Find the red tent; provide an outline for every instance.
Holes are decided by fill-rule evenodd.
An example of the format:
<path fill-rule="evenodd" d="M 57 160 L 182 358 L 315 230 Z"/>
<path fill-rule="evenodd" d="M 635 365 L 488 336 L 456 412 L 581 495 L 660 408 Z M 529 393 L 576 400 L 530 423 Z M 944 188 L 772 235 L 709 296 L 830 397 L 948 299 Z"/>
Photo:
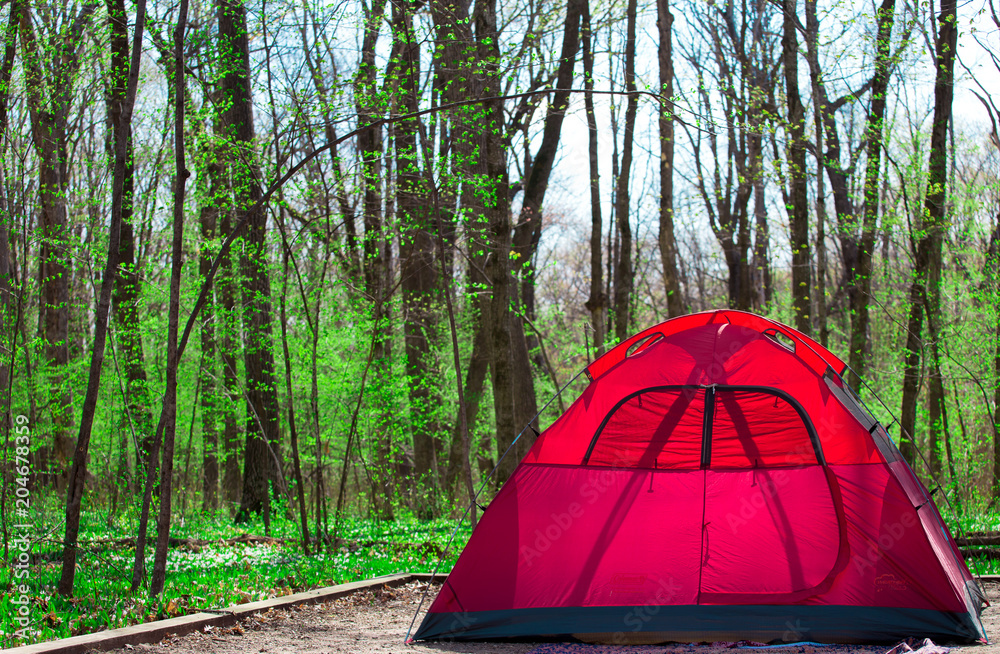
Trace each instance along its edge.
<path fill-rule="evenodd" d="M 848 642 L 897 640 L 910 636 L 965 642 L 986 638 L 979 616 L 983 598 L 928 493 L 900 455 L 883 427 L 863 408 L 841 378 L 846 364 L 816 342 L 781 323 L 743 312 L 717 311 L 672 319 L 634 336 L 588 366 L 591 383 L 579 398 L 537 441 L 489 506 L 417 632 L 416 639 L 575 638 L 586 641 L 641 642 L 737 640 Z"/>

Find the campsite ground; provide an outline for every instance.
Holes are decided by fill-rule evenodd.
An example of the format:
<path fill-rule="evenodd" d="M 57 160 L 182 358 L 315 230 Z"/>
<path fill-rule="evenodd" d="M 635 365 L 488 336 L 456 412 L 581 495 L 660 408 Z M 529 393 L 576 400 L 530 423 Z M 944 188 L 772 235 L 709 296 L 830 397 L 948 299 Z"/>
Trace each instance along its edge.
<path fill-rule="evenodd" d="M 333 602 L 299 607 L 284 611 L 273 611 L 245 621 L 238 626 L 209 633 L 195 633 L 179 638 L 167 639 L 158 644 L 137 646 L 133 649 L 119 650 L 178 654 L 317 654 L 340 653 L 373 654 L 440 652 L 473 652 L 477 653 L 522 654 L 534 649 L 538 645 L 526 643 L 507 644 L 487 643 L 418 644 L 410 646 L 404 645 L 404 640 L 425 584 L 414 582 L 403 587 L 359 592 Z"/>
<path fill-rule="evenodd" d="M 422 591 L 422 585 L 416 582 L 401 588 L 360 592 L 334 602 L 263 614 L 231 628 L 167 639 L 158 644 L 129 647 L 119 651 L 182 654 L 317 654 L 340 653 L 373 654 L 414 654 L 436 652 L 483 654 L 525 654 L 537 648 L 535 643 L 420 643 L 408 647 L 403 642 Z M 993 606 L 986 609 L 983 616 L 987 632 L 993 640 L 1000 641 L 1000 583 L 985 586 Z M 960 654 L 1000 654 L 1000 644 L 959 648 Z M 732 654 L 733 650 L 706 647 L 695 650 L 701 654 Z M 824 654 L 838 654 L 838 648 L 819 649 Z M 784 650 L 767 650 L 773 654 L 779 654 Z M 649 648 L 656 653 L 661 648 Z"/>

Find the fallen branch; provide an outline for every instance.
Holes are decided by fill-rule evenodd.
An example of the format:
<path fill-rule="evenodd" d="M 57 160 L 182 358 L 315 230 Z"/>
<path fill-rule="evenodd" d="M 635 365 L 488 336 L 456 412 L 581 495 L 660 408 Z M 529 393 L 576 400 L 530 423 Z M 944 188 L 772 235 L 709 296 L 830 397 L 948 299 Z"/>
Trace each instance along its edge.
<path fill-rule="evenodd" d="M 266 536 L 252 536 L 245 533 L 237 537 L 226 539 L 203 539 L 170 537 L 167 544 L 171 548 L 199 548 L 214 545 L 226 545 L 230 546 L 239 544 L 260 545 L 280 545 L 298 541 L 291 539 L 283 539 Z M 136 537 L 128 537 L 117 539 L 106 539 L 82 541 L 81 546 L 104 545 L 110 548 L 135 547 L 136 543 Z"/>
<path fill-rule="evenodd" d="M 994 531 L 992 532 L 970 532 L 963 537 L 955 538 L 956 544 L 960 547 L 975 547 L 979 546 L 994 547 L 1000 547 L 1000 531 Z"/>

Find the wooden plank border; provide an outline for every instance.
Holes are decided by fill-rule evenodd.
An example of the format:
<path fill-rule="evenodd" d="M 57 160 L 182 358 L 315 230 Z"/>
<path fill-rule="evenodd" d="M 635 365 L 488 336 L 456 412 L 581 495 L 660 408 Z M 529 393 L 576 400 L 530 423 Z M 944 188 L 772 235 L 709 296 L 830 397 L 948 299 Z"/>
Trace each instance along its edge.
<path fill-rule="evenodd" d="M 160 642 L 167 634 L 178 636 L 202 630 L 207 626 L 226 627 L 252 615 L 273 609 L 278 610 L 298 605 L 305 605 L 331 601 L 362 590 L 386 586 L 397 587 L 413 581 L 430 581 L 430 573 L 400 573 L 334 586 L 321 588 L 266 600 L 228 607 L 210 612 L 204 612 L 111 630 L 2 650 L 4 654 L 85 654 L 89 652 L 102 652 L 123 647 L 127 644 L 133 645 Z M 443 581 L 448 575 L 435 576 L 435 581 Z"/>

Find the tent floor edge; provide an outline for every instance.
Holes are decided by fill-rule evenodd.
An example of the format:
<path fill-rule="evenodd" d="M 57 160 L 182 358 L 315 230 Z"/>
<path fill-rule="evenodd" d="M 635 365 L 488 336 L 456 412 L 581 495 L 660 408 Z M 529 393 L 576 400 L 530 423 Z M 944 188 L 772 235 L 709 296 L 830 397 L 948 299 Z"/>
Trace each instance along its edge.
<path fill-rule="evenodd" d="M 977 615 L 962 613 L 908 608 L 829 605 L 711 605 L 558 607 L 451 613 L 428 613 L 415 636 L 416 640 L 474 641 L 478 640 L 570 641 L 627 645 L 675 642 L 685 643 L 748 640 L 773 643 L 808 641 L 826 643 L 894 643 L 909 637 L 930 638 L 936 643 L 971 643 L 986 638 Z"/>

